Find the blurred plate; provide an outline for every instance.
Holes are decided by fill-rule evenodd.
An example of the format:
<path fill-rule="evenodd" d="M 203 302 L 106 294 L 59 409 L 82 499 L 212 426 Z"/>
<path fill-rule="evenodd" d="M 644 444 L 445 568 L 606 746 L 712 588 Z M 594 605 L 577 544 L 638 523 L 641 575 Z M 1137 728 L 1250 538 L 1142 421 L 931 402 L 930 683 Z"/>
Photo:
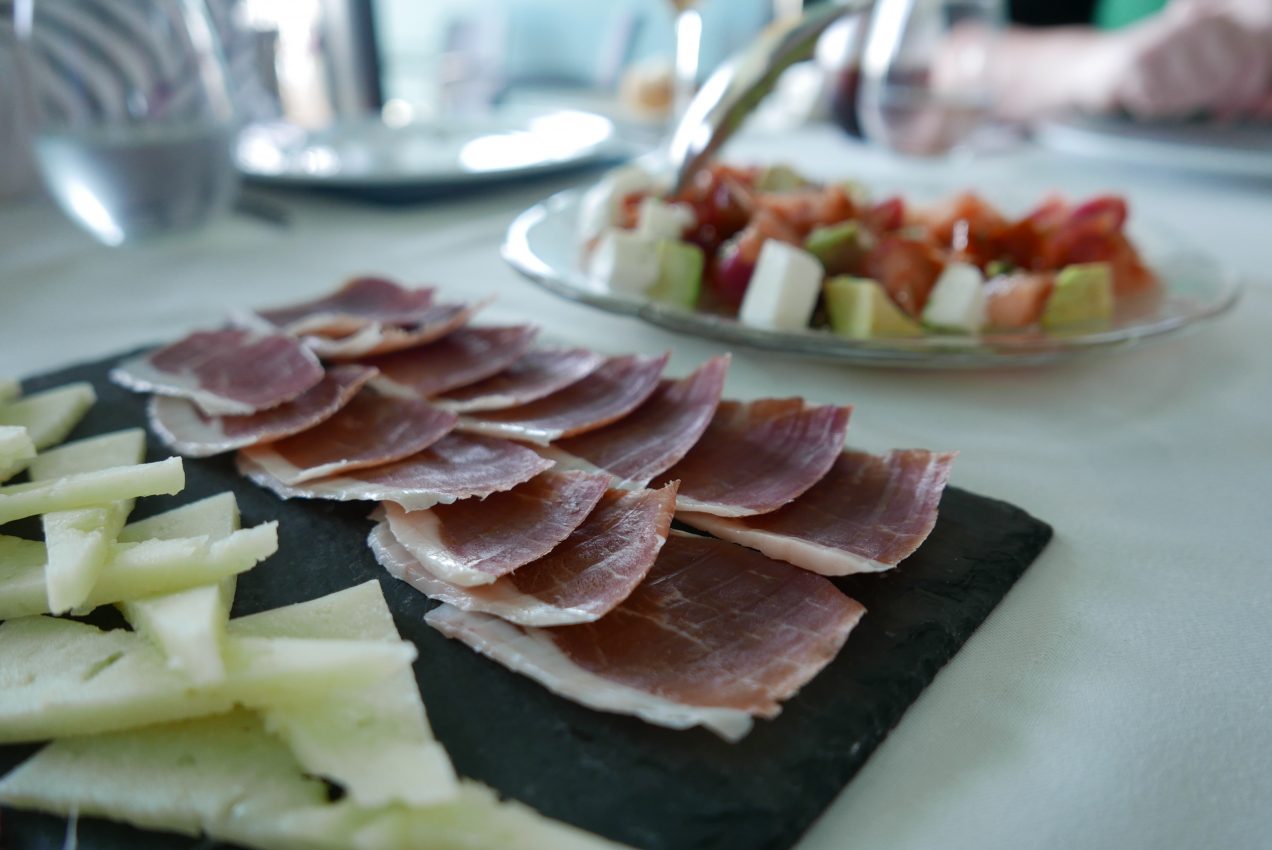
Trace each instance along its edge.
<path fill-rule="evenodd" d="M 695 311 L 610 292 L 591 283 L 581 268 L 582 246 L 577 226 L 582 190 L 570 190 L 551 197 L 521 213 L 509 228 L 502 250 L 505 260 L 529 279 L 557 295 L 614 313 L 631 315 L 675 331 L 751 347 L 808 355 L 868 366 L 928 368 L 972 368 L 1040 365 L 1086 354 L 1133 346 L 1139 342 L 1183 329 L 1230 309 L 1239 295 L 1239 283 L 1210 256 L 1184 249 L 1177 237 L 1134 226 L 1129 233 L 1164 284 L 1151 298 L 1119 301 L 1113 324 L 1097 331 L 1060 334 L 1035 331 L 968 336 L 935 334 L 909 339 L 849 340 L 824 331 L 779 332 L 746 326 L 727 316 Z"/>
<path fill-rule="evenodd" d="M 625 159 L 637 151 L 618 134 L 614 122 L 602 115 L 576 109 L 502 109 L 486 115 L 454 116 L 432 123 L 412 123 L 394 128 L 373 117 L 313 131 L 282 123 L 251 125 L 241 133 L 236 152 L 238 167 L 247 178 L 272 185 L 348 190 L 363 193 L 426 192 L 529 177 Z"/>
<path fill-rule="evenodd" d="M 1075 118 L 1069 120 L 1042 123 L 1035 132 L 1038 141 L 1046 146 L 1069 153 L 1162 168 L 1232 176 L 1272 178 L 1272 125 L 1232 125 L 1138 122 L 1114 118 Z"/>

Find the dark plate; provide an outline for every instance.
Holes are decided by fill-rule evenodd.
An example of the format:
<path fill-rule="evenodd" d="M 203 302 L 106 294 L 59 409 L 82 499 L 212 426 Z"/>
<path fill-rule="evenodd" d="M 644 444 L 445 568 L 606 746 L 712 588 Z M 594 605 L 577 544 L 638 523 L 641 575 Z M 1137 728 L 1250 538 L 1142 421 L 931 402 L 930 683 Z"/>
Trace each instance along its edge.
<path fill-rule="evenodd" d="M 952 488 L 945 493 L 936 529 L 918 552 L 892 573 L 841 579 L 838 585 L 869 610 L 837 659 L 787 704 L 778 719 L 760 722 L 742 742 L 730 744 L 703 730 L 671 731 L 629 717 L 595 712 L 558 697 L 424 626 L 422 616 L 434 604 L 378 567 L 365 544 L 368 505 L 323 502 L 283 502 L 237 476 L 229 458 L 186 461 L 188 488 L 180 496 L 140 500 L 137 518 L 228 489 L 237 493 L 245 525 L 272 519 L 280 520 L 280 553 L 240 578 L 234 614 L 241 615 L 320 596 L 378 577 L 402 635 L 418 644 L 417 678 L 435 730 L 460 771 L 557 818 L 646 850 L 717 848 L 740 850 L 790 847 L 841 790 L 929 682 L 996 605 L 1051 538 L 1050 527 L 1009 504 Z M 93 381 L 101 398 L 74 435 L 87 436 L 144 423 L 143 399 L 112 386 L 105 377 L 113 359 L 28 380 L 27 391 L 77 380 Z M 223 846 L 206 841 L 85 819 L 77 825 L 81 850 L 146 850 Z M 67 828 L 63 819 L 4 809 L 0 829 L 0 849 L 62 848 Z M 21 762 L 35 747 L 0 746 L 0 774 Z M 168 453 L 152 440 L 150 456 L 157 459 Z"/>

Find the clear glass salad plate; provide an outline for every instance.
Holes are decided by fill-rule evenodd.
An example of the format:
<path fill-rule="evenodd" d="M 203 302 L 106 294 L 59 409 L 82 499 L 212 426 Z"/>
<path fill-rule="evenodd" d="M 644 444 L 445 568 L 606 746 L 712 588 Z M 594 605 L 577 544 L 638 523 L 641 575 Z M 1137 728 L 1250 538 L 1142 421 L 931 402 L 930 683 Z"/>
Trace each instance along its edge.
<path fill-rule="evenodd" d="M 672 330 L 746 346 L 808 355 L 868 366 L 928 368 L 971 368 L 1040 365 L 1086 354 L 1134 346 L 1143 341 L 1188 328 L 1228 310 L 1236 303 L 1241 288 L 1235 278 L 1211 257 L 1183 246 L 1179 240 L 1154 228 L 1132 225 L 1129 234 L 1164 285 L 1151 298 L 1119 301 L 1113 322 L 1097 329 L 1082 328 L 1067 332 L 1022 331 L 985 333 L 977 336 L 932 333 L 921 337 L 857 340 L 839 337 L 826 330 L 776 331 L 744 325 L 732 317 L 688 309 L 609 291 L 591 282 L 583 269 L 583 246 L 577 227 L 582 189 L 561 192 L 522 212 L 511 224 L 501 251 L 506 260 L 531 281 L 560 296 L 614 313 L 630 315 Z"/>

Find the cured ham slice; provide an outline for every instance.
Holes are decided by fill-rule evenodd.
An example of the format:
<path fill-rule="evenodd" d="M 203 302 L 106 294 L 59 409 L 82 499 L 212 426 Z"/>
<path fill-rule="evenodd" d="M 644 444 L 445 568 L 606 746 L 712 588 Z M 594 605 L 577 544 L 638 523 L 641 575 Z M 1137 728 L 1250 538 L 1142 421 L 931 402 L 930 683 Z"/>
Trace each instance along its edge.
<path fill-rule="evenodd" d="M 749 732 L 753 716 L 774 717 L 781 705 L 834 658 L 865 609 L 838 590 L 829 580 L 727 542 L 673 533 L 644 581 L 622 603 L 595 622 L 547 629 L 520 627 L 493 616 L 442 605 L 425 615 L 431 626 L 570 699 L 599 710 L 631 714 L 655 724 L 679 729 L 700 724 L 733 741 Z"/>
<path fill-rule="evenodd" d="M 694 527 L 813 572 L 833 576 L 890 569 L 915 551 L 931 532 L 937 517 L 938 507 L 955 454 L 902 449 L 882 456 L 850 451 L 841 454 L 825 477 L 797 499 L 774 512 L 750 517 L 727 518 L 695 513 L 680 513 L 677 518 Z"/>
<path fill-rule="evenodd" d="M 486 379 L 501 372 L 520 358 L 526 352 L 538 330 L 528 325 L 503 327 L 463 328 L 429 344 L 370 359 L 365 363 L 379 370 L 376 386 L 384 391 L 427 398 Z"/>
<path fill-rule="evenodd" d="M 439 579 L 410 555 L 386 523 L 380 523 L 370 536 L 370 545 L 378 560 L 390 573 L 434 599 L 463 610 L 484 612 L 524 626 L 555 626 L 592 622 L 607 614 L 629 596 L 650 571 L 667 537 L 674 512 L 676 486 L 671 484 L 661 489 L 636 491 L 609 490 L 585 521 L 547 555 L 523 566 L 490 584 L 463 588 Z"/>
<path fill-rule="evenodd" d="M 248 447 L 243 451 L 255 464 L 285 484 L 292 484 L 382 465 L 418 454 L 452 430 L 459 419 L 454 413 L 440 410 L 421 400 L 388 396 L 372 391 L 363 391 L 334 415 L 308 430 L 269 444 Z"/>
<path fill-rule="evenodd" d="M 547 349 L 530 351 L 504 371 L 482 382 L 449 392 L 437 400 L 438 405 L 460 412 L 470 412 L 499 409 L 523 405 L 550 395 L 567 387 L 595 371 L 606 360 L 601 354 L 584 349 Z"/>
<path fill-rule="evenodd" d="M 335 293 L 321 298 L 277 309 L 258 311 L 255 315 L 267 323 L 291 334 L 336 337 L 346 336 L 372 324 L 406 326 L 414 324 L 433 306 L 435 290 L 431 288 L 407 289 L 389 280 L 373 277 L 360 277 L 351 280 Z"/>
<path fill-rule="evenodd" d="M 172 450 L 189 457 L 205 457 L 290 436 L 328 419 L 349 402 L 375 373 L 375 369 L 354 365 L 344 365 L 329 370 L 320 382 L 293 400 L 266 411 L 240 416 L 209 417 L 186 399 L 153 395 L 149 401 L 148 416 L 152 429 Z"/>
<path fill-rule="evenodd" d="M 643 486 L 676 463 L 697 443 L 709 424 L 720 400 L 729 363 L 727 355 L 712 359 L 686 378 L 676 381 L 664 380 L 644 404 L 614 424 L 578 436 L 566 438 L 556 443 L 553 448 L 614 475 L 625 486 Z"/>
<path fill-rule="evenodd" d="M 414 561 L 435 576 L 455 585 L 468 586 L 487 584 L 525 564 L 545 555 L 570 535 L 589 515 L 607 489 L 607 476 L 576 472 L 558 473 L 550 470 L 519 486 L 478 502 L 463 501 L 411 513 L 392 503 L 384 505 L 388 530 Z"/>
<path fill-rule="evenodd" d="M 602 427 L 623 417 L 644 402 L 656 388 L 669 355 L 658 357 L 624 356 L 611 358 L 588 376 L 551 395 L 525 405 L 484 413 L 478 416 L 461 419 L 460 430 L 542 444 Z"/>
<path fill-rule="evenodd" d="M 721 401 L 705 433 L 683 459 L 662 476 L 662 481 L 681 480 L 677 509 L 723 516 L 741 516 L 768 513 L 795 499 L 821 479 L 842 451 L 851 408 L 807 405 L 800 399 L 770 399 L 745 403 L 734 401 Z"/>
<path fill-rule="evenodd" d="M 317 357 L 293 338 L 283 333 L 239 328 L 195 332 L 173 344 L 123 362 L 111 371 L 112 380 L 131 390 L 187 398 L 208 415 L 243 415 L 274 408 L 296 398 L 320 382 L 324 374 Z"/>
<path fill-rule="evenodd" d="M 354 333 L 338 338 L 310 335 L 304 337 L 305 344 L 321 357 L 331 360 L 363 359 L 375 355 L 384 354 L 423 345 L 442 338 L 465 325 L 472 317 L 490 302 L 483 301 L 472 304 L 442 304 L 420 311 L 410 324 L 401 326 L 372 322 Z"/>
<path fill-rule="evenodd" d="M 395 463 L 289 486 L 239 452 L 238 469 L 245 476 L 283 498 L 312 498 L 345 501 L 392 501 L 409 510 L 417 510 L 472 497 L 482 498 L 518 485 L 551 467 L 552 463 L 526 447 L 507 441 L 478 436 L 448 434 L 419 454 Z"/>

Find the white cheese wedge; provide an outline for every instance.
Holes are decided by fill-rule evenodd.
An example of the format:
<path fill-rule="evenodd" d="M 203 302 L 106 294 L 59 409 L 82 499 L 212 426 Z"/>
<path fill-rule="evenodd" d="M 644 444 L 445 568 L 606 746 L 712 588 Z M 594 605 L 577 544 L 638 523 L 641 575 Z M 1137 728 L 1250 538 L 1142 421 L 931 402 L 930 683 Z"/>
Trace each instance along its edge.
<path fill-rule="evenodd" d="M 36 451 L 34 444 L 25 428 L 20 426 L 0 426 L 0 483 L 4 482 L 27 466 L 29 460 L 35 457 Z"/>
<path fill-rule="evenodd" d="M 968 263 L 952 262 L 947 265 L 935 283 L 922 314 L 923 323 L 933 328 L 970 333 L 977 333 L 987 322 L 987 302 L 984 277 L 979 268 Z"/>
<path fill-rule="evenodd" d="M 655 178 L 648 172 L 637 166 L 629 165 L 612 170 L 584 193 L 580 205 L 579 231 L 585 241 L 589 241 L 617 223 L 619 213 L 624 198 L 634 192 L 655 190 Z"/>
<path fill-rule="evenodd" d="M 299 761 L 310 772 L 340 783 L 351 800 L 365 807 L 392 804 L 429 805 L 453 799 L 459 791 L 456 776 L 444 748 L 433 735 L 411 671 L 406 668 L 357 691 L 333 692 L 308 704 L 264 709 L 267 726 L 289 744 Z M 395 642 L 400 639 L 378 581 L 373 580 L 330 596 L 230 621 L 228 633 L 233 636 L 328 638 Z"/>
<path fill-rule="evenodd" d="M 38 393 L 0 405 L 0 425 L 14 425 L 26 428 L 36 448 L 41 450 L 60 442 L 67 436 L 95 401 L 96 396 L 91 384 L 80 382 Z"/>
<path fill-rule="evenodd" d="M 184 474 L 181 459 L 173 457 L 163 461 L 78 474 L 47 481 L 39 481 L 0 487 L 0 523 L 54 511 L 64 511 L 106 504 L 122 499 L 131 499 L 143 496 L 178 493 L 184 486 Z"/>
<path fill-rule="evenodd" d="M 225 712 L 237 704 L 252 708 L 305 705 L 336 691 L 360 689 L 408 667 L 417 655 L 413 645 L 405 642 L 357 641 L 322 639 L 226 637 L 224 649 L 226 679 L 211 685 L 194 685 L 183 673 L 170 669 L 162 652 L 138 634 L 121 629 L 105 632 L 73 620 L 44 617 L 25 617 L 0 623 L 0 742 L 41 741 L 68 735 L 95 734 Z"/>
<path fill-rule="evenodd" d="M 0 780 L 0 800 L 10 806 L 46 811 L 63 816 L 88 815 L 189 835 L 205 833 L 215 839 L 268 850 L 613 850 L 620 845 L 544 817 L 516 801 L 501 801 L 488 787 L 464 781 L 454 802 L 429 807 L 363 807 L 349 799 L 327 804 L 324 784 L 308 776 L 285 745 L 268 733 L 254 714 L 237 710 L 230 714 L 108 734 L 70 738 L 53 742 Z"/>
<path fill-rule="evenodd" d="M 133 500 L 127 499 L 100 506 L 47 513 L 42 518 L 48 558 L 45 572 L 48 607 L 52 613 L 64 613 L 84 604 L 109 556 L 109 547 L 115 540 L 133 506 Z M 45 453 L 32 462 L 30 472 L 32 480 L 48 480 L 70 475 L 140 464 L 145 458 L 145 433 L 140 429 L 130 429 L 68 444 Z"/>
<path fill-rule="evenodd" d="M 825 270 L 815 256 L 804 250 L 770 238 L 763 245 L 739 312 L 739 320 L 745 324 L 776 330 L 795 331 L 807 329 L 817 302 Z"/>
<path fill-rule="evenodd" d="M 656 242 L 637 232 L 611 227 L 603 233 L 588 262 L 588 274 L 593 286 L 598 289 L 626 295 L 644 295 L 658 279 L 660 268 Z"/>
<path fill-rule="evenodd" d="M 324 804 L 327 796 L 323 782 L 303 775 L 285 744 L 266 733 L 258 716 L 242 710 L 216 717 L 158 725 L 143 730 L 67 738 L 52 743 L 0 781 L 0 798 L 10 805 L 53 812 L 65 816 L 74 813 L 126 821 L 138 826 L 196 835 L 214 825 L 241 820 L 251 822 L 277 813 Z"/>
<path fill-rule="evenodd" d="M 209 541 L 207 536 L 111 544 L 108 561 L 83 606 L 88 608 L 211 584 L 249 569 L 277 550 L 277 523 L 271 522 L 235 533 L 221 540 Z M 0 620 L 49 612 L 45 583 L 45 565 L 47 554 L 43 543 L 0 535 Z"/>
<path fill-rule="evenodd" d="M 169 666 L 182 671 L 197 683 L 204 684 L 222 680 L 225 675 L 222 644 L 237 579 L 232 576 L 214 584 L 122 602 L 118 606 L 134 629 L 160 648 L 168 659 Z M 141 542 L 152 538 L 163 539 L 205 536 L 211 541 L 224 539 L 239 529 L 239 513 L 234 495 L 227 492 L 127 525 L 120 535 L 120 542 Z"/>
<path fill-rule="evenodd" d="M 641 202 L 638 208 L 638 214 L 636 232 L 650 240 L 657 241 L 663 239 L 679 240 L 684 230 L 695 225 L 696 217 L 689 205 L 678 203 L 670 204 L 653 196 L 646 196 Z"/>

